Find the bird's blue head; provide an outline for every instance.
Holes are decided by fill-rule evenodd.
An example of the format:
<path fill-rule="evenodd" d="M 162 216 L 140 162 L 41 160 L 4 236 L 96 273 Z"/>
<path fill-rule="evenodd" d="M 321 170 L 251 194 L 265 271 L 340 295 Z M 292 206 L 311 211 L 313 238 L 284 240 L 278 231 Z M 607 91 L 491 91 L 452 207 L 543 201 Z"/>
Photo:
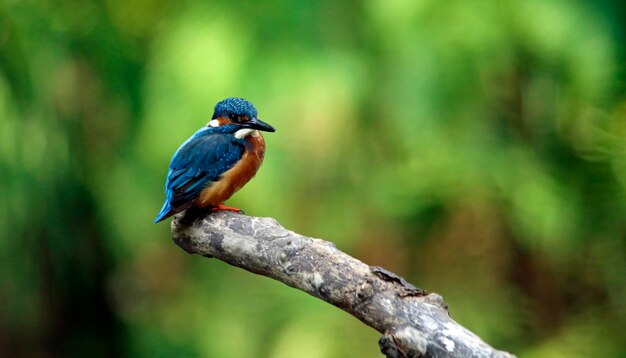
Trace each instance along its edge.
<path fill-rule="evenodd" d="M 242 128 L 248 128 L 254 130 L 259 130 L 271 132 L 276 131 L 273 127 L 257 118 L 257 111 L 253 104 L 243 98 L 231 97 L 218 102 L 215 107 L 211 122 L 209 122 L 209 127 L 217 127 L 234 124 Z"/>
<path fill-rule="evenodd" d="M 224 117 L 245 116 L 249 118 L 257 117 L 257 111 L 253 104 L 245 99 L 241 98 L 232 97 L 223 100 L 217 103 L 215 107 L 214 112 L 212 119 L 215 119 L 220 117 Z"/>

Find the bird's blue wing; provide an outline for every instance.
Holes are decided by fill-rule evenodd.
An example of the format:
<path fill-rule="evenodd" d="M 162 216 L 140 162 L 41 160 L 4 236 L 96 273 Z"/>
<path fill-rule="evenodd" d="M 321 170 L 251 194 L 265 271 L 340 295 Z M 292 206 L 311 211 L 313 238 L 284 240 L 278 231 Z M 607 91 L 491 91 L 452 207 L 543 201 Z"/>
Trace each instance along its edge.
<path fill-rule="evenodd" d="M 198 196 L 202 190 L 213 182 L 218 180 L 222 174 L 235 165 L 242 158 L 246 146 L 232 136 L 219 133 L 201 134 L 197 133 L 182 145 L 173 156 L 167 178 L 165 189 L 167 199 L 155 222 L 160 221 L 175 213 L 187 209 Z"/>

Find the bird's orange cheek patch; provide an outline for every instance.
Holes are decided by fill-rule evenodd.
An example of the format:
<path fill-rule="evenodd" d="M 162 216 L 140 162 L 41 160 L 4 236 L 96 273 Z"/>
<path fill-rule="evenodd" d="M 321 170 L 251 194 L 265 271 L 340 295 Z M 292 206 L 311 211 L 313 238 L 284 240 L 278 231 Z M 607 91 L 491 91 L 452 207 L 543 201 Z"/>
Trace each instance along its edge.
<path fill-rule="evenodd" d="M 232 123 L 229 118 L 224 117 L 220 117 L 218 118 L 217 119 L 220 126 L 226 125 Z"/>

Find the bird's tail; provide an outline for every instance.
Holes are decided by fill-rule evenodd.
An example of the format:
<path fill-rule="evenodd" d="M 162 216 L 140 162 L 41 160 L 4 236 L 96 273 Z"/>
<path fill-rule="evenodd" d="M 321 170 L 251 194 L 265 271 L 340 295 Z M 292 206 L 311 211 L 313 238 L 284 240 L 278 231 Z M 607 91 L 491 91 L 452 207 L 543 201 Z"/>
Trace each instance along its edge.
<path fill-rule="evenodd" d="M 173 209 L 170 204 L 169 201 L 166 200 L 161 210 L 157 216 L 154 221 L 154 223 L 157 223 L 165 219 L 173 214 Z"/>

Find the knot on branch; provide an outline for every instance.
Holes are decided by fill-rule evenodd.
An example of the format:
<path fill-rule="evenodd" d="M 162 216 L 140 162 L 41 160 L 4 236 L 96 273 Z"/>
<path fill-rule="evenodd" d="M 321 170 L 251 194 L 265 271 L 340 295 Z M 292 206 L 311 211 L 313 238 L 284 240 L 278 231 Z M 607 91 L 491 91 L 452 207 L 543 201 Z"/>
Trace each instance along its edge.
<path fill-rule="evenodd" d="M 384 334 L 379 341 L 379 345 L 381 352 L 389 358 L 412 358 L 425 357 L 427 352 L 428 340 L 421 332 L 411 327 L 407 326 L 399 329 L 393 329 L 386 332 Z"/>
<path fill-rule="evenodd" d="M 400 297 L 412 296 L 421 297 L 429 294 L 427 291 L 420 289 L 409 283 L 403 278 L 387 270 L 377 266 L 373 266 L 369 268 L 375 275 L 386 281 L 391 282 L 397 283 L 399 285 Z"/>

